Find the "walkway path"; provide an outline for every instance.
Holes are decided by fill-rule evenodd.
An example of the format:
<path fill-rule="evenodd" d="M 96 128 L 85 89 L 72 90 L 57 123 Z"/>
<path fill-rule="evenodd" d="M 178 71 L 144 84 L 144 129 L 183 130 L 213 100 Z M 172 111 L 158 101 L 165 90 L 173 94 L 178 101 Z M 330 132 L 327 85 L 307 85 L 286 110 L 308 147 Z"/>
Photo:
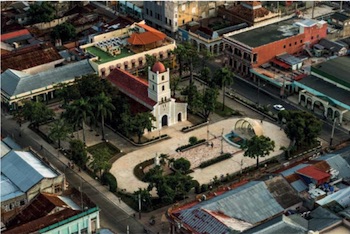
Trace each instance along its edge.
<path fill-rule="evenodd" d="M 195 136 L 199 139 L 207 139 L 207 127 L 205 126 L 188 133 L 183 133 L 176 128 L 167 127 L 167 134 L 172 138 L 157 144 L 151 145 L 129 153 L 116 161 L 113 165 L 110 171 L 117 179 L 119 188 L 131 193 L 141 188 L 147 188 L 148 184 L 137 179 L 134 175 L 133 170 L 136 165 L 144 161 L 155 157 L 156 153 L 162 153 L 171 155 L 176 153 L 175 151 L 177 147 L 187 144 L 190 136 Z M 209 183 L 211 179 L 215 176 L 219 177 L 228 173 L 233 173 L 241 170 L 240 163 L 243 158 L 244 167 L 252 165 L 256 163 L 256 160 L 243 157 L 243 152 L 235 154 L 232 158 L 202 169 L 196 169 L 190 175 L 201 184 L 205 183 Z M 272 157 L 281 153 L 280 146 L 288 146 L 290 141 L 282 130 L 277 126 L 271 123 L 264 121 L 262 127 L 265 135 L 274 140 L 276 145 L 275 150 L 269 157 Z M 240 118 L 229 118 L 231 119 L 224 120 L 211 124 L 209 128 L 211 139 L 213 139 L 213 135 L 220 137 L 223 128 L 224 130 L 224 135 L 229 133 L 233 130 L 235 122 Z M 208 147 L 206 149 L 200 148 L 213 157 L 219 156 L 221 151 L 221 146 L 216 139 L 214 148 Z M 223 141 L 223 151 L 229 153 L 235 152 L 239 150 L 238 148 L 234 147 Z M 202 156 L 197 150 L 197 148 L 192 150 L 193 154 L 192 156 L 197 158 Z M 180 155 L 186 153 L 179 153 Z"/>

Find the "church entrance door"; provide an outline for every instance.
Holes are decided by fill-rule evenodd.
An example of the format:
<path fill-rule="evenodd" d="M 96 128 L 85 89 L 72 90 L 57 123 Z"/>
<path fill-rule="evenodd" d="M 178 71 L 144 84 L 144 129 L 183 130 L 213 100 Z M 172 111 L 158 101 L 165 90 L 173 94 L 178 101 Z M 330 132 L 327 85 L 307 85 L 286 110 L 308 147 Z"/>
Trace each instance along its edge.
<path fill-rule="evenodd" d="M 165 114 L 162 118 L 162 128 L 164 126 L 168 126 L 168 116 L 166 115 Z"/>
<path fill-rule="evenodd" d="M 181 122 L 182 120 L 182 118 L 181 113 L 178 113 L 178 122 Z"/>

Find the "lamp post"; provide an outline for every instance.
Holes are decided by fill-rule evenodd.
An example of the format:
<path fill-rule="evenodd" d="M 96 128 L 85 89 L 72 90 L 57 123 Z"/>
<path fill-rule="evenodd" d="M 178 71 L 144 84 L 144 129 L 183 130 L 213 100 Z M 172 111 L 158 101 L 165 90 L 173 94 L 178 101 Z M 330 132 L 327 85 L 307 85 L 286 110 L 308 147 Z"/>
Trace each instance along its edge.
<path fill-rule="evenodd" d="M 239 164 L 240 166 L 240 173 L 242 176 L 242 168 L 243 170 L 242 166 L 244 165 L 244 162 L 242 158 L 241 161 L 242 162 L 238 162 L 233 160 L 234 162 Z"/>
<path fill-rule="evenodd" d="M 223 136 L 224 128 L 222 128 L 221 139 L 221 154 L 223 154 L 223 141 L 224 137 Z"/>
<path fill-rule="evenodd" d="M 139 212 L 139 219 L 141 219 L 141 193 L 138 194 L 138 198 Z"/>
<path fill-rule="evenodd" d="M 207 142 L 209 142 L 209 118 L 207 118 Z"/>
<path fill-rule="evenodd" d="M 332 146 L 334 134 L 335 127 L 337 119 L 338 118 L 334 118 L 332 129 L 330 141 L 330 146 Z"/>

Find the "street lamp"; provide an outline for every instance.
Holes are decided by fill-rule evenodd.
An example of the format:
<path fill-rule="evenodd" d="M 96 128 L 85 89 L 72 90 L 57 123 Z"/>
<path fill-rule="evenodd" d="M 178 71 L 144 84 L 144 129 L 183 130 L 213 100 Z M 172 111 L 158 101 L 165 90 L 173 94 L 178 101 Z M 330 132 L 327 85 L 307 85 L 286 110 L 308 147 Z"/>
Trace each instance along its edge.
<path fill-rule="evenodd" d="M 207 142 L 209 142 L 209 118 L 207 118 Z"/>
<path fill-rule="evenodd" d="M 334 134 L 335 127 L 337 119 L 338 118 L 334 118 L 332 129 L 330 141 L 330 146 L 332 146 Z"/>

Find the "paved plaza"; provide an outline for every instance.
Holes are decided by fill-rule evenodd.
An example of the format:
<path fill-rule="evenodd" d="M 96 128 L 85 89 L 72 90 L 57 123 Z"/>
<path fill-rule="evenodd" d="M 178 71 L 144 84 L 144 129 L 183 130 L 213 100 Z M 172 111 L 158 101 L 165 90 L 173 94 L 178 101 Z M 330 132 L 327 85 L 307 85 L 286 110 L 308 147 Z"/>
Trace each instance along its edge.
<path fill-rule="evenodd" d="M 209 143 L 213 143 L 213 147 L 205 145 L 202 145 L 191 150 L 177 153 L 175 150 L 180 146 L 188 144 L 189 137 L 195 136 L 199 139 L 207 139 L 207 125 L 193 131 L 186 133 L 181 132 L 180 129 L 186 124 L 190 124 L 189 122 L 173 127 L 168 127 L 162 131 L 162 134 L 168 134 L 171 138 L 167 140 L 144 147 L 129 153 L 114 162 L 110 171 L 117 179 L 119 189 L 124 189 L 128 192 L 132 193 L 140 188 L 147 188 L 148 184 L 137 179 L 134 175 L 133 171 L 135 166 L 142 162 L 153 158 L 158 154 L 167 154 L 175 158 L 184 157 L 191 161 L 192 167 L 196 167 L 202 162 L 221 155 L 221 142 L 224 153 L 234 153 L 233 157 L 223 161 L 202 169 L 196 168 L 190 175 L 201 184 L 210 182 L 215 176 L 219 177 L 228 173 L 233 173 L 241 170 L 241 162 L 243 162 L 243 168 L 256 164 L 256 160 L 249 158 L 243 156 L 243 152 L 238 148 L 226 142 L 225 140 L 221 141 L 221 136 L 223 130 L 223 135 L 230 133 L 234 129 L 235 123 L 241 118 L 231 118 L 214 123 L 209 125 Z M 266 121 L 262 123 L 258 120 L 261 125 L 264 135 L 270 137 L 275 143 L 275 150 L 269 157 L 261 158 L 260 162 L 283 152 L 279 149 L 283 146 L 288 146 L 290 142 L 283 130 L 278 126 Z M 155 135 L 160 133 L 151 133 Z"/>

